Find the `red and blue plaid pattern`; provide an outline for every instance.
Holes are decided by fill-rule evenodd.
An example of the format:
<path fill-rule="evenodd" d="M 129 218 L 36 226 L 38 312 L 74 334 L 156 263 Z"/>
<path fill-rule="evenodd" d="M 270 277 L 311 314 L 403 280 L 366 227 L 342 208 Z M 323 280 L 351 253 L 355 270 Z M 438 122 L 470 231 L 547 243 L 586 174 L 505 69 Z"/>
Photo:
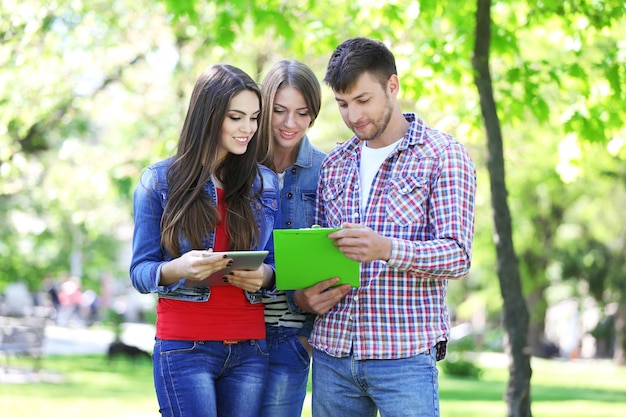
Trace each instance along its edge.
<path fill-rule="evenodd" d="M 412 112 L 404 115 L 411 124 L 407 135 L 383 163 L 374 179 L 365 212 L 361 212 L 359 175 L 360 141 L 355 137 L 339 145 L 329 153 L 321 167 L 316 212 L 316 223 L 324 227 L 340 227 L 346 222 L 362 224 L 385 236 L 393 238 L 392 255 L 388 262 L 378 261 L 361 264 L 361 287 L 353 290 L 329 312 L 317 319 L 311 341 L 316 348 L 336 357 L 353 355 L 355 359 L 388 359 L 409 357 L 424 352 L 449 337 L 449 315 L 445 300 L 448 280 L 464 277 L 469 272 L 474 228 L 474 203 L 476 187 L 475 167 L 466 149 L 451 136 L 428 127 Z"/>

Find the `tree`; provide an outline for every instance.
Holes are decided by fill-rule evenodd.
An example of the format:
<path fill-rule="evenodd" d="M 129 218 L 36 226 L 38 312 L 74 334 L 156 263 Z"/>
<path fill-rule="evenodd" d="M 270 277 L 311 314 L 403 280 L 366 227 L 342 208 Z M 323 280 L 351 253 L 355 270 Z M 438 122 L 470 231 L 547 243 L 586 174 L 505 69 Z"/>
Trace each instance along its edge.
<path fill-rule="evenodd" d="M 509 417 L 523 417 L 530 416 L 530 380 L 532 371 L 530 365 L 530 352 L 527 345 L 528 313 L 522 291 L 517 259 L 513 244 L 510 212 L 508 208 L 503 151 L 502 135 L 494 97 L 489 65 L 491 33 L 491 0 L 477 0 L 475 49 L 472 61 L 475 71 L 475 82 L 478 90 L 487 136 L 487 144 L 489 151 L 488 168 L 491 188 L 492 208 L 494 213 L 495 243 L 498 259 L 497 266 L 501 292 L 504 300 L 504 319 L 506 331 L 508 336 L 507 351 L 511 358 L 509 365 L 510 380 L 507 387 L 506 396 Z"/>
<path fill-rule="evenodd" d="M 518 294 L 532 301 L 530 328 L 541 328 L 541 307 L 554 255 L 568 246 L 562 237 L 564 227 L 600 219 L 578 215 L 577 210 L 620 209 L 580 196 L 586 192 L 581 178 L 595 178 L 594 190 L 602 190 L 612 179 L 596 174 L 601 167 L 585 165 L 586 145 L 597 144 L 623 164 L 626 159 L 625 98 L 624 5 L 620 0 L 545 2 L 467 2 L 463 1 L 355 2 L 322 0 L 266 1 L 139 0 L 134 2 L 80 1 L 61 0 L 53 3 L 7 0 L 0 11 L 1 54 L 0 99 L 0 212 L 7 221 L 0 223 L 0 283 L 26 276 L 35 287 L 42 272 L 68 270 L 72 254 L 80 253 L 89 276 L 105 269 L 124 268 L 117 252 L 126 253 L 132 189 L 143 166 L 172 152 L 194 75 L 210 61 L 230 61 L 259 78 L 269 64 L 284 55 L 304 60 L 321 75 L 330 51 L 343 39 L 361 34 L 385 40 L 395 53 L 402 76 L 403 106 L 422 114 L 432 124 L 455 135 L 467 145 L 479 168 L 478 211 L 481 243 L 486 235 L 497 235 L 495 257 L 489 244 L 474 245 L 474 268 L 483 276 L 471 277 L 473 284 L 487 288 L 499 277 L 512 369 L 506 397 L 510 413 L 524 412 L 529 404 L 527 354 L 522 330 L 528 318 Z M 324 99 L 320 121 L 311 133 L 325 149 L 350 134 L 338 116 L 333 99 Z M 523 145 L 537 148 L 538 141 L 551 142 L 545 153 L 559 149 L 558 159 L 542 158 L 541 175 L 530 175 L 537 171 Z M 624 232 L 613 229 L 606 233 L 580 234 L 585 239 L 601 239 L 614 250 L 623 249 Z M 490 182 L 491 208 L 485 187 Z M 617 168 L 613 178 L 623 178 Z M 625 279 L 617 272 L 612 279 Z"/>
<path fill-rule="evenodd" d="M 111 8 L 110 2 L 96 1 L 86 5 L 81 2 L 62 1 L 47 3 L 5 1 L 0 12 L 0 30 L 2 34 L 0 83 L 3 87 L 0 102 L 0 212 L 5 220 L 0 227 L 1 290 L 6 282 L 22 279 L 33 290 L 39 289 L 43 275 L 75 275 L 85 278 L 87 288 L 105 270 L 119 275 L 121 268 L 117 261 L 119 248 L 127 238 L 124 226 L 129 224 L 128 179 L 136 177 L 131 165 L 143 165 L 141 158 L 131 154 L 120 139 L 107 137 L 100 111 L 107 108 L 111 92 L 122 83 L 127 83 L 146 63 L 146 57 L 157 48 L 158 40 L 152 36 L 157 29 L 154 21 L 137 19 L 138 15 L 156 7 L 153 3 Z M 128 100 L 134 88 L 141 91 L 142 83 L 137 80 L 123 97 Z M 148 42 L 139 43 L 131 41 L 140 34 L 150 34 Z M 149 96 L 144 90 L 134 94 Z M 129 26 L 126 19 L 137 20 Z"/>

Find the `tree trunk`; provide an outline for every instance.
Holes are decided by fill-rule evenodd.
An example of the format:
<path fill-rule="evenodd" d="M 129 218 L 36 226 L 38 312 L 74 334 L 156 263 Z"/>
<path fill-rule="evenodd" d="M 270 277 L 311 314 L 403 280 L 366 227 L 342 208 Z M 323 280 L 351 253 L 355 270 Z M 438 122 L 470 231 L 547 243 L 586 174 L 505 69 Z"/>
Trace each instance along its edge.
<path fill-rule="evenodd" d="M 621 301 L 615 314 L 614 327 L 615 334 L 614 351 L 613 359 L 616 364 L 622 366 L 626 366 L 626 303 Z"/>
<path fill-rule="evenodd" d="M 510 213 L 508 206 L 505 179 L 502 137 L 499 120 L 496 110 L 489 67 L 489 59 L 491 20 L 490 15 L 491 0 L 477 0 L 475 49 L 472 62 L 475 72 L 475 82 L 479 94 L 481 109 L 487 135 L 488 157 L 487 166 L 489 174 L 494 217 L 495 243 L 497 254 L 497 271 L 504 303 L 504 322 L 507 339 L 505 347 L 506 353 L 509 357 L 509 371 L 510 375 L 505 396 L 508 417 L 531 417 L 530 383 L 531 373 L 529 349 L 527 345 L 528 329 L 528 311 L 522 294 L 518 262 L 513 245 Z"/>
<path fill-rule="evenodd" d="M 548 341 L 545 336 L 545 330 L 546 314 L 548 305 L 545 296 L 545 286 L 541 286 L 532 291 L 526 298 L 526 304 L 529 311 L 528 344 L 531 355 L 543 358 L 549 358 L 555 354 L 549 350 Z"/>

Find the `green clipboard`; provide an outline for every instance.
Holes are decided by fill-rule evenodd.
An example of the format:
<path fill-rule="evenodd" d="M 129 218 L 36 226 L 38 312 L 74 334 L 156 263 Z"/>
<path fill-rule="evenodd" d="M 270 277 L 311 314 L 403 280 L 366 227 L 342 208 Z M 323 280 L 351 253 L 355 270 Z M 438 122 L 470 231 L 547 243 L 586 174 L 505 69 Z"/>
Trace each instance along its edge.
<path fill-rule="evenodd" d="M 341 278 L 338 284 L 348 283 L 353 287 L 359 287 L 360 277 L 360 263 L 346 257 L 338 248 L 333 245 L 333 240 L 328 238 L 328 234 L 340 228 L 328 228 L 314 227 L 305 229 L 277 229 L 273 230 L 276 277 L 276 289 L 281 290 L 290 290 L 306 288 L 324 280 L 335 277 Z"/>

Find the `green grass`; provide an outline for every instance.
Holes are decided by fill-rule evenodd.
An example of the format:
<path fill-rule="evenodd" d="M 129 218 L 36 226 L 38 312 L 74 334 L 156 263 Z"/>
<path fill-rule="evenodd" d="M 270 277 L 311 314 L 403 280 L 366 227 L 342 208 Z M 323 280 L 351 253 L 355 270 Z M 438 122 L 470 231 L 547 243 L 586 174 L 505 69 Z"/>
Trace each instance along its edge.
<path fill-rule="evenodd" d="M 9 414 L 0 413 L 4 416 L 19 417 L 45 416 L 50 417 L 77 417 L 81 416 L 100 417 L 110 416 L 119 417 L 138 417 L 159 416 L 152 381 L 151 364 L 148 360 L 135 362 L 124 360 L 117 360 L 109 364 L 103 355 L 67 356 L 47 357 L 43 359 L 42 382 L 21 384 L 0 384 L 0 410 L 10 410 Z M 12 358 L 11 364 L 32 365 L 29 361 L 22 359 L 17 360 Z M 56 380 L 59 376 L 63 379 L 60 383 Z"/>
<path fill-rule="evenodd" d="M 550 416 L 585 417 L 589 416 L 600 417 L 614 417 L 626 415 L 626 368 L 620 368 L 607 361 L 580 361 L 568 362 L 533 358 L 531 364 L 533 371 L 531 382 L 531 409 L 534 417 Z M 441 417 L 485 417 L 506 416 L 506 406 L 503 399 L 508 379 L 508 373 L 505 365 L 490 366 L 483 360 L 481 364 L 484 372 L 480 380 L 466 380 L 441 376 L 440 383 Z"/>
<path fill-rule="evenodd" d="M 93 417 L 159 417 L 152 383 L 151 366 L 148 361 L 139 362 L 119 361 L 108 364 L 103 356 L 91 356 L 68 356 L 48 357 L 43 359 L 43 382 L 16 384 L 0 384 L 0 414 L 13 417 L 29 417 L 33 416 L 60 417 L 88 416 Z M 608 361 L 582 361 L 568 362 L 533 359 L 532 398 L 532 411 L 534 417 L 551 416 L 586 417 L 613 417 L 626 415 L 626 368 L 616 367 Z M 481 356 L 481 366 L 484 370 L 481 380 L 471 380 L 440 375 L 441 417 L 501 417 L 506 415 L 506 407 L 502 398 L 509 377 L 501 356 Z M 12 365 L 30 366 L 31 362 L 26 359 L 12 359 Z M 309 397 L 305 403 L 304 417 L 311 416 Z M 54 377 L 63 378 L 60 383 Z"/>

